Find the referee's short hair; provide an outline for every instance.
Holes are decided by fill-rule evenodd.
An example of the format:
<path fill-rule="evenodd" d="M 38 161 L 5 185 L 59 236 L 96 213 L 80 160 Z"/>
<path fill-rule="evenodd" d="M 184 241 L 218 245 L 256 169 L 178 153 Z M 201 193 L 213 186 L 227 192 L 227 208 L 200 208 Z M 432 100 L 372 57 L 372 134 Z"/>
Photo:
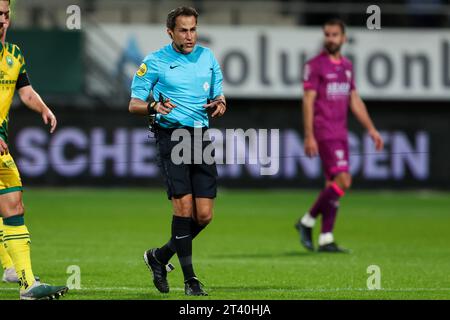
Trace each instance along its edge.
<path fill-rule="evenodd" d="M 196 20 L 196 24 L 197 23 L 197 19 L 199 15 L 197 11 L 194 8 L 190 7 L 186 7 L 182 6 L 184 7 L 179 7 L 170 11 L 167 17 L 167 21 L 166 24 L 167 28 L 173 31 L 176 25 L 176 18 L 179 16 L 194 16 Z"/>
<path fill-rule="evenodd" d="M 337 18 L 333 18 L 326 21 L 323 25 L 323 27 L 332 25 L 336 25 L 339 26 L 343 34 L 345 34 L 346 28 L 345 24 L 343 20 Z"/>

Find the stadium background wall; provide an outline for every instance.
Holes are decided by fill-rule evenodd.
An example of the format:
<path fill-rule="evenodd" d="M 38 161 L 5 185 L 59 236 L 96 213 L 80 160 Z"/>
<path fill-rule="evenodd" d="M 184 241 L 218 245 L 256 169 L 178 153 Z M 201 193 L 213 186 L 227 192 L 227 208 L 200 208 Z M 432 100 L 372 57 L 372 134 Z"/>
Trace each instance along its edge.
<path fill-rule="evenodd" d="M 84 84 L 83 43 L 83 33 L 76 31 L 69 32 L 61 30 L 26 30 L 14 29 L 8 31 L 8 39 L 19 46 L 24 55 L 28 74 L 35 89 L 41 94 L 50 94 L 73 95 L 78 94 L 82 91 Z"/>
<path fill-rule="evenodd" d="M 152 187 L 163 186 L 156 163 L 154 139 L 149 138 L 145 119 L 128 113 L 126 105 L 120 111 L 98 107 L 91 110 L 54 107 L 60 125 L 55 134 L 51 137 L 36 115 L 22 107 L 12 111 L 10 115 L 11 149 L 22 175 L 25 186 L 107 186 L 118 187 L 131 186 Z M 351 164 L 355 188 L 393 188 L 398 189 L 417 188 L 450 189 L 450 150 L 449 146 L 450 128 L 448 123 L 450 108 L 443 102 L 430 102 L 368 101 L 369 110 L 386 141 L 385 153 L 375 153 L 371 142 L 351 115 L 349 123 Z M 323 182 L 319 159 L 310 160 L 303 156 L 301 118 L 299 100 L 249 100 L 231 99 L 229 103 L 229 110 L 225 117 L 211 122 L 211 127 L 223 129 L 279 129 L 279 138 L 278 174 L 271 176 L 260 176 L 258 166 L 238 165 L 219 166 L 220 186 L 232 188 L 289 188 L 293 187 L 318 188 Z"/>

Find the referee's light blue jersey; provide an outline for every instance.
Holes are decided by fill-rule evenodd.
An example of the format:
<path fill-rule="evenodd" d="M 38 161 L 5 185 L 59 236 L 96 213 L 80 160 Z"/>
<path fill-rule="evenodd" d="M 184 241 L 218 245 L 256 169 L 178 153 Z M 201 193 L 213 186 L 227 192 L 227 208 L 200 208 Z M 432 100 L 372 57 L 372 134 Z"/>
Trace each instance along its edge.
<path fill-rule="evenodd" d="M 157 114 L 156 121 L 160 126 L 167 128 L 192 127 L 209 127 L 208 115 L 203 105 L 207 103 L 207 99 L 212 99 L 222 94 L 222 82 L 223 78 L 220 66 L 209 48 L 196 45 L 191 53 L 185 54 L 177 52 L 170 44 L 148 55 L 144 60 L 133 79 L 131 90 L 131 97 L 146 101 L 151 93 L 157 102 L 162 94 L 163 99 L 169 98 L 176 107 L 167 115 Z"/>

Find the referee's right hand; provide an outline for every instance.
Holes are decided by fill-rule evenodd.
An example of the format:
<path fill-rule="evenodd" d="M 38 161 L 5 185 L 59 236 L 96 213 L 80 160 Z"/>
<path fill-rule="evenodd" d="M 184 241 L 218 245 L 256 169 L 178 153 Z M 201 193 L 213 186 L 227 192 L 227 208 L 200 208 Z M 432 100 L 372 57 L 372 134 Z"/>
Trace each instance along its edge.
<path fill-rule="evenodd" d="M 172 110 L 172 109 L 176 107 L 176 105 L 172 104 L 170 101 L 170 99 L 166 99 L 162 104 L 162 102 L 158 102 L 155 107 L 155 111 L 158 113 L 165 115 L 169 114 Z"/>

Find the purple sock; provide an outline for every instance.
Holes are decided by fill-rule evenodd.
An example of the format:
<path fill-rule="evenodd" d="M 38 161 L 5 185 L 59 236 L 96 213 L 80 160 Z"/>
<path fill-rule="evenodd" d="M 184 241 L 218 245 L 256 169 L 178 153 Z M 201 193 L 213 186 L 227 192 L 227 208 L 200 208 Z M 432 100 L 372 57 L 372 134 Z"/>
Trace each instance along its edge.
<path fill-rule="evenodd" d="M 333 232 L 334 225 L 336 220 L 337 213 L 339 205 L 339 201 L 340 197 L 344 195 L 344 192 L 334 183 L 323 191 L 323 199 L 321 203 L 321 209 L 323 214 L 322 217 L 322 224 L 321 233 Z"/>
<path fill-rule="evenodd" d="M 326 189 L 325 189 L 321 191 L 321 192 L 316 200 L 316 201 L 309 211 L 310 215 L 314 218 L 315 218 L 322 212 L 321 209 L 321 205 L 323 201 L 324 197 L 325 192 L 326 194 Z"/>

